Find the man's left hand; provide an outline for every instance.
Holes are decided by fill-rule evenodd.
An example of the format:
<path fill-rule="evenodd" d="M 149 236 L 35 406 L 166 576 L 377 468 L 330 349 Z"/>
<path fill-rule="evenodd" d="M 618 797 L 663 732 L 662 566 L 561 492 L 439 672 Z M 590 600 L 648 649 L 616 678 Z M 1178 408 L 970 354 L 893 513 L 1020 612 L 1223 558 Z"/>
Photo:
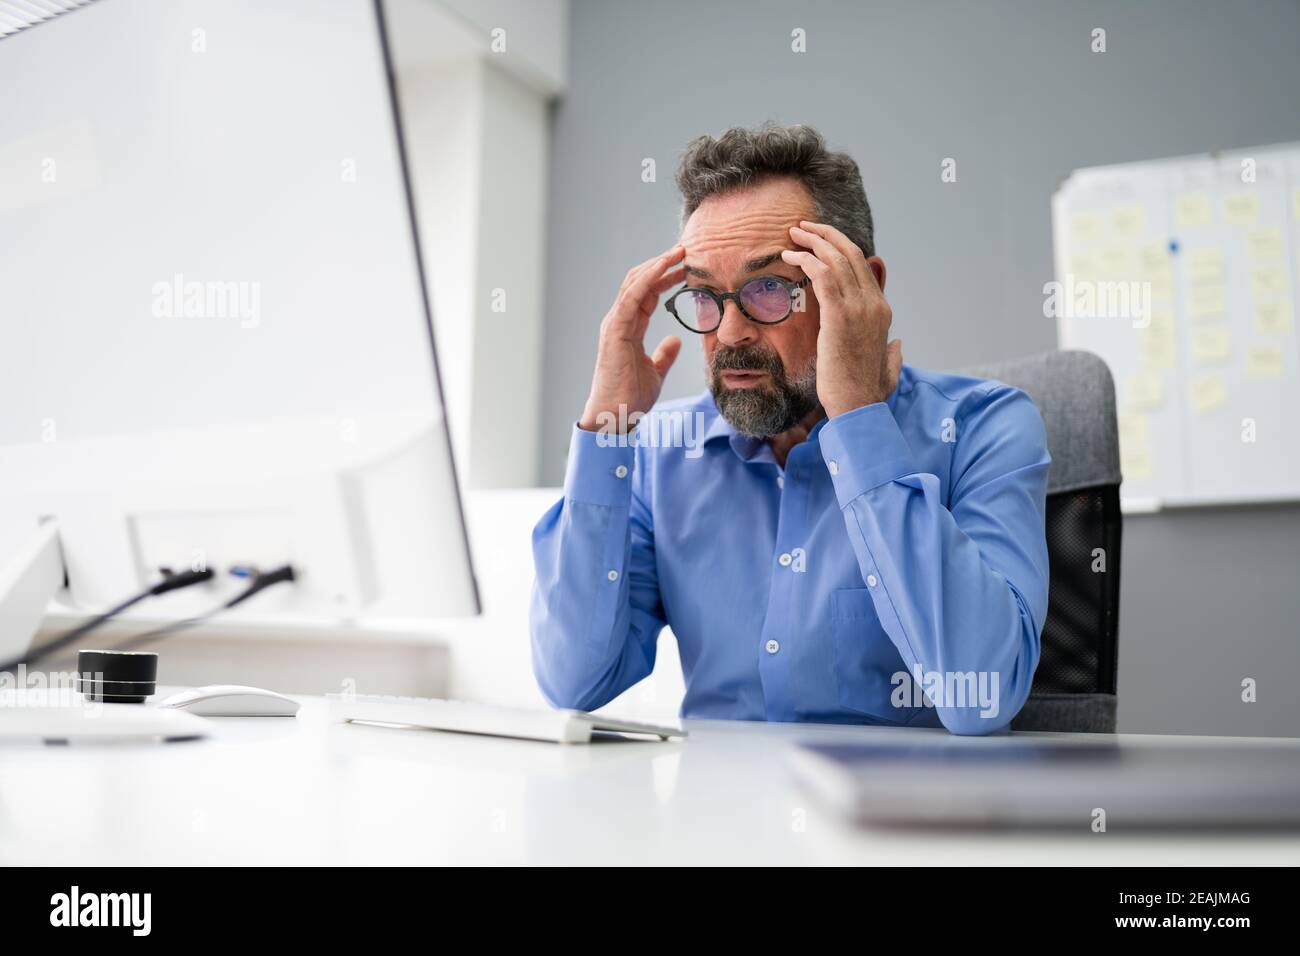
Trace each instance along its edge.
<path fill-rule="evenodd" d="M 893 313 L 883 294 L 884 262 L 878 257 L 866 258 L 856 244 L 832 226 L 805 221 L 789 230 L 793 241 L 811 251 L 789 250 L 782 253 L 783 261 L 801 268 L 810 278 L 820 309 L 820 328 L 817 345 L 817 392 L 827 415 L 831 417 L 885 400 L 895 389 L 902 363 L 901 340 L 887 341 Z"/>

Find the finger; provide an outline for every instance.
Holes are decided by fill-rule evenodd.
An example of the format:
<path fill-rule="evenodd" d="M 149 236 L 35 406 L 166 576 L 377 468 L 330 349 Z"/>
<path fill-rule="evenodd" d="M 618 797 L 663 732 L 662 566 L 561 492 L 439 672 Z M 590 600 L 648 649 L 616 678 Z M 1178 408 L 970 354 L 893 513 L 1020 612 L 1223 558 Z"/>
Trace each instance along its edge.
<path fill-rule="evenodd" d="M 666 271 L 680 264 L 685 254 L 684 246 L 680 242 L 675 244 L 659 256 L 649 261 L 634 279 L 629 288 L 634 288 L 640 283 L 652 284 Z"/>
<path fill-rule="evenodd" d="M 615 298 L 616 300 L 623 295 L 628 287 L 645 268 L 656 260 L 652 259 L 641 263 L 629 269 L 621 283 Z"/>
<path fill-rule="evenodd" d="M 650 319 L 657 307 L 664 293 L 685 279 L 686 273 L 684 267 L 679 266 L 663 274 L 660 278 L 647 292 L 638 305 L 643 319 L 637 323 L 639 334 L 643 335 Z"/>
<path fill-rule="evenodd" d="M 860 251 L 854 256 L 855 246 L 832 227 L 814 223 L 805 223 L 790 229 L 791 237 L 802 245 L 809 246 L 820 259 L 844 274 L 846 284 L 850 282 L 859 287 L 864 286 L 866 266 Z M 821 230 L 830 230 L 825 235 Z"/>
<path fill-rule="evenodd" d="M 819 301 L 828 302 L 841 296 L 841 289 L 832 268 L 810 252 L 799 250 L 784 250 L 780 256 L 785 263 L 799 267 L 812 281 L 813 289 L 817 294 Z"/>
<path fill-rule="evenodd" d="M 645 297 L 668 270 L 678 264 L 684 255 L 684 248 L 679 243 L 665 253 L 645 265 L 632 280 L 620 296 L 621 304 L 631 303 L 638 306 Z"/>
<path fill-rule="evenodd" d="M 681 339 L 673 334 L 666 337 L 660 342 L 652 356 L 651 360 L 661 378 L 667 374 L 679 354 L 682 344 Z"/>
<path fill-rule="evenodd" d="M 608 324 L 622 334 L 639 337 L 644 335 L 647 314 L 642 314 L 642 303 L 647 295 L 653 294 L 653 287 L 684 254 L 684 250 L 679 243 L 660 256 L 644 264 L 629 275 L 607 318 Z M 650 306 L 651 312 L 654 305 L 653 301 Z"/>
<path fill-rule="evenodd" d="M 868 289 L 873 285 L 878 285 L 861 248 L 841 231 L 827 224 L 803 221 L 801 227 L 818 235 L 832 243 L 850 262 L 862 288 Z"/>
<path fill-rule="evenodd" d="M 831 268 L 811 252 L 803 250 L 784 250 L 781 254 L 782 260 L 788 264 L 797 266 L 816 282 L 819 276 L 831 278 Z"/>
<path fill-rule="evenodd" d="M 653 290 L 658 293 L 662 293 L 668 290 L 680 282 L 684 281 L 686 277 L 686 270 L 684 266 L 678 266 L 665 273 L 653 287 Z"/>
<path fill-rule="evenodd" d="M 619 288 L 618 296 L 622 296 L 632 283 L 641 276 L 644 272 L 683 247 L 679 241 L 660 255 L 647 260 L 629 270 Z"/>

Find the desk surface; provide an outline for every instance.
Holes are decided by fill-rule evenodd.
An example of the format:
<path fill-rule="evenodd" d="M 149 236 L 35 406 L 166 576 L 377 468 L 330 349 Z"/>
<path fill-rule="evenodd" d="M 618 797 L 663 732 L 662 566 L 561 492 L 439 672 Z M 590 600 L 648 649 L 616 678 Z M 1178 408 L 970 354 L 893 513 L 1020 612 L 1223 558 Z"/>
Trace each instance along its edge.
<path fill-rule="evenodd" d="M 837 740 L 939 731 L 689 720 L 687 742 L 615 741 L 579 746 L 331 723 L 323 699 L 305 698 L 295 719 L 231 718 L 216 720 L 213 738 L 194 742 L 57 747 L 6 744 L 0 751 L 0 865 L 305 864 L 1132 864 L 1157 865 L 1295 864 L 1300 861 L 1300 833 L 1166 834 L 932 832 L 853 829 L 833 817 L 793 783 L 785 751 L 794 740 Z M 1206 741 L 1216 738 L 1153 738 L 1125 735 L 1125 741 Z"/>

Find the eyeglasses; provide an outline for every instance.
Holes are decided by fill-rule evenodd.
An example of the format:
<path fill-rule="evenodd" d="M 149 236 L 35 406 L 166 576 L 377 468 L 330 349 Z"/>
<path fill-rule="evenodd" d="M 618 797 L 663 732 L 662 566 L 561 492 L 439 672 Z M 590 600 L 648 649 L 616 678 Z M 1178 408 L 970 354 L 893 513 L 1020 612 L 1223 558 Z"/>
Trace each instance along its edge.
<path fill-rule="evenodd" d="M 804 288 L 810 280 L 807 276 L 797 282 L 792 282 L 776 276 L 760 276 L 746 282 L 736 293 L 719 293 L 704 288 L 684 287 L 669 297 L 665 307 L 687 329 L 698 334 L 706 334 L 719 328 L 727 299 L 734 300 L 745 318 L 760 324 L 775 325 L 784 321 L 794 312 L 797 299 L 797 290 Z"/>

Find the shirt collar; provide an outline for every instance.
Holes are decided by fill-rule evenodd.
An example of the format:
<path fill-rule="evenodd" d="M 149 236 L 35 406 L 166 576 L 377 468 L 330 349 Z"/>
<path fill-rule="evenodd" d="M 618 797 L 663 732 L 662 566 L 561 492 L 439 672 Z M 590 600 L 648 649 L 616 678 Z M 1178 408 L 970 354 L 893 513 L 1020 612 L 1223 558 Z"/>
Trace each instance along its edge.
<path fill-rule="evenodd" d="M 704 396 L 706 403 L 706 414 L 711 416 L 705 431 L 703 443 L 707 447 L 711 442 L 727 440 L 736 456 L 747 462 L 762 458 L 764 448 L 770 456 L 770 448 L 765 441 L 742 434 L 729 423 L 717 408 L 711 392 L 706 392 Z"/>

